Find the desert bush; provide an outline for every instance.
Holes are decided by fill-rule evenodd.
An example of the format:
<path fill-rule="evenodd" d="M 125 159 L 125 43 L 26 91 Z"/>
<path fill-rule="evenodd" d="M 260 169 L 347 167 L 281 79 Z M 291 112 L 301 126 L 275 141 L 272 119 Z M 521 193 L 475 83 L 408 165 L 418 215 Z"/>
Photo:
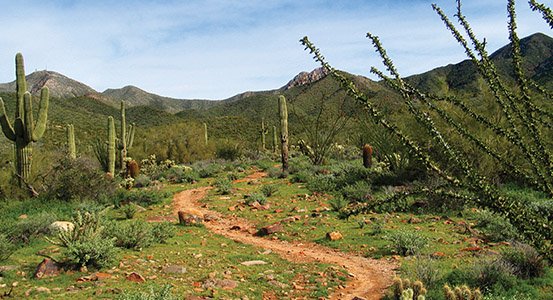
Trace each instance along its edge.
<path fill-rule="evenodd" d="M 258 193 L 253 193 L 248 197 L 246 198 L 245 203 L 248 204 L 252 203 L 257 202 L 262 205 L 266 202 L 267 198 L 264 194 Z"/>
<path fill-rule="evenodd" d="M 306 186 L 311 192 L 326 193 L 333 192 L 336 188 L 336 177 L 331 174 L 318 174 L 320 175 L 313 176 L 307 181 Z"/>
<path fill-rule="evenodd" d="M 223 166 L 221 164 L 215 163 L 203 162 L 199 162 L 192 165 L 193 169 L 197 171 L 200 178 L 204 178 L 211 177 L 219 173 L 223 170 Z"/>
<path fill-rule="evenodd" d="M 528 206 L 530 210 L 537 214 L 539 214 L 551 221 L 553 221 L 553 201 L 549 200 L 543 200 L 541 201 L 537 201 L 529 203 Z"/>
<path fill-rule="evenodd" d="M 138 212 L 138 208 L 136 204 L 130 203 L 126 205 L 122 205 L 119 210 L 125 217 L 126 219 L 130 219 L 134 218 L 135 214 Z"/>
<path fill-rule="evenodd" d="M 278 192 L 279 188 L 275 185 L 273 184 L 266 184 L 261 187 L 261 193 L 267 197 L 269 197 Z"/>
<path fill-rule="evenodd" d="M 366 181 L 358 181 L 353 184 L 344 186 L 340 191 L 344 198 L 351 202 L 365 202 L 369 201 L 372 197 L 371 196 L 371 185 Z"/>
<path fill-rule="evenodd" d="M 6 260 L 15 252 L 17 248 L 15 244 L 10 240 L 8 238 L 5 234 L 0 233 L 0 262 L 2 262 Z"/>
<path fill-rule="evenodd" d="M 474 286 L 484 291 L 489 290 L 499 290 L 503 289 L 507 290 L 516 285 L 516 278 L 514 274 L 515 270 L 511 265 L 501 259 L 496 259 L 494 260 L 490 260 L 476 261 L 468 272 L 466 280 L 469 285 Z"/>
<path fill-rule="evenodd" d="M 232 172 L 230 173 L 229 174 L 228 172 L 227 177 L 229 181 L 234 181 L 238 179 L 238 175 L 236 173 Z"/>
<path fill-rule="evenodd" d="M 396 253 L 403 256 L 406 255 L 415 255 L 420 254 L 421 250 L 427 245 L 428 241 L 427 237 L 418 232 L 414 231 L 404 231 L 398 230 L 391 233 L 388 238 L 392 243 L 392 247 Z"/>
<path fill-rule="evenodd" d="M 504 217 L 500 215 L 483 209 L 480 213 L 475 216 L 477 223 L 475 227 L 481 229 L 485 232 L 486 236 L 489 240 L 497 242 L 500 241 L 507 241 L 516 239 L 520 238 L 520 235 L 514 226 Z"/>
<path fill-rule="evenodd" d="M 35 215 L 31 215 L 24 219 L 19 220 L 15 226 L 9 230 L 8 237 L 12 242 L 17 243 L 28 243 L 32 237 L 34 238 L 50 233 L 50 225 L 56 220 L 56 216 L 51 213 L 40 213 Z"/>
<path fill-rule="evenodd" d="M 167 197 L 167 193 L 156 190 L 150 189 L 148 190 L 119 190 L 116 195 L 114 199 L 115 204 L 123 202 L 132 202 L 139 203 L 142 205 L 152 205 L 162 203 L 163 199 Z"/>
<path fill-rule="evenodd" d="M 217 186 L 217 192 L 223 195 L 229 194 L 232 188 L 232 182 L 227 178 L 229 177 L 220 177 L 218 178 L 217 178 L 214 184 Z"/>
<path fill-rule="evenodd" d="M 145 248 L 151 245 L 154 240 L 150 225 L 143 220 L 130 220 L 126 221 L 111 222 L 107 227 L 107 235 L 111 237 L 115 238 L 115 244 L 120 247 L 131 249 Z"/>
<path fill-rule="evenodd" d="M 188 183 L 195 183 L 195 182 L 199 181 L 200 177 L 199 173 L 196 171 L 192 170 L 188 170 L 183 173 L 181 178 L 181 182 Z"/>
<path fill-rule="evenodd" d="M 433 258 L 420 256 L 415 260 L 414 264 L 414 268 L 412 272 L 412 276 L 410 277 L 416 278 L 423 282 L 423 284 L 429 288 L 432 288 L 435 284 L 441 280 L 442 276 L 441 269 L 437 260 Z"/>
<path fill-rule="evenodd" d="M 138 188 L 147 187 L 151 185 L 152 183 L 152 181 L 150 177 L 144 174 L 141 174 L 137 176 L 134 181 L 134 187 Z"/>
<path fill-rule="evenodd" d="M 66 201 L 77 199 L 89 199 L 94 200 L 99 199 L 100 195 L 111 196 L 114 194 L 117 188 L 115 181 L 107 176 L 96 167 L 90 159 L 83 157 L 79 157 L 76 159 L 71 159 L 67 156 L 60 155 L 53 165 L 52 169 L 44 178 L 44 185 L 46 189 L 45 197 L 54 198 Z"/>
<path fill-rule="evenodd" d="M 547 269 L 547 263 L 541 255 L 532 247 L 522 243 L 516 242 L 511 245 L 512 246 L 501 253 L 501 259 L 513 267 L 515 275 L 519 278 L 527 279 L 529 278 L 542 277 L 545 273 Z"/>
<path fill-rule="evenodd" d="M 332 210 L 338 212 L 339 212 L 346 207 L 347 207 L 348 203 L 348 201 L 340 194 L 334 196 L 329 199 L 329 204 Z"/>
<path fill-rule="evenodd" d="M 91 265 L 97 267 L 104 267 L 109 266 L 115 262 L 117 258 L 116 256 L 117 252 L 113 239 L 107 238 L 103 235 L 104 227 L 102 224 L 102 217 L 107 210 L 93 214 L 86 212 L 82 214 L 78 211 L 75 217 L 72 217 L 72 221 L 75 225 L 75 229 L 67 231 L 60 230 L 57 237 L 59 241 L 54 241 L 50 239 L 46 238 L 49 242 L 64 248 L 64 252 L 67 257 L 69 262 L 83 266 Z"/>
<path fill-rule="evenodd" d="M 221 159 L 230 160 L 234 160 L 239 158 L 243 155 L 244 151 L 240 144 L 238 143 L 225 142 L 221 143 L 217 143 L 216 146 L 216 157 Z"/>
<path fill-rule="evenodd" d="M 168 222 L 162 222 L 158 223 L 150 223 L 153 240 L 154 243 L 166 243 L 166 240 L 174 236 L 176 231 L 175 227 L 172 223 Z"/>

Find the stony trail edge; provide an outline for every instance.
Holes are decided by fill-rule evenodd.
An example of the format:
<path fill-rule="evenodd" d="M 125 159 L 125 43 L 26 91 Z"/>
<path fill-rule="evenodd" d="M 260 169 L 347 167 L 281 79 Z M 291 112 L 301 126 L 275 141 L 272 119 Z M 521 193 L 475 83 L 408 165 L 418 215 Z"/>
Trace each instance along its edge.
<path fill-rule="evenodd" d="M 204 213 L 216 214 L 221 218 L 217 221 L 205 222 L 205 226 L 213 233 L 225 236 L 236 241 L 274 252 L 290 261 L 300 263 L 318 261 L 343 267 L 347 271 L 350 278 L 347 282 L 344 289 L 339 289 L 331 295 L 329 299 L 360 299 L 375 300 L 383 298 L 386 290 L 390 285 L 395 274 L 395 270 L 398 266 L 397 262 L 385 260 L 376 260 L 338 251 L 338 250 L 313 243 L 295 243 L 277 240 L 270 240 L 266 238 L 255 236 L 251 233 L 253 228 L 257 231 L 256 225 L 245 219 L 221 214 L 203 207 L 199 201 L 206 197 L 212 187 L 202 187 L 183 191 L 173 196 L 173 212 L 176 217 L 178 211 L 192 208 Z M 230 230 L 235 225 L 241 226 L 242 230 Z"/>

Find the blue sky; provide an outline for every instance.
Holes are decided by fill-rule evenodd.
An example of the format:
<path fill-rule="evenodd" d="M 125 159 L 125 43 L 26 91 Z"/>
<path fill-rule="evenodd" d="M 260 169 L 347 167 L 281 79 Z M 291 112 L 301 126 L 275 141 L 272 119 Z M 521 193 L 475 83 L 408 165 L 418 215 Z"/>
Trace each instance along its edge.
<path fill-rule="evenodd" d="M 366 36 L 367 31 L 378 35 L 403 76 L 421 73 L 442 65 L 459 62 L 465 58 L 462 48 L 458 46 L 431 7 L 431 3 L 437 3 L 451 18 L 456 11 L 456 0 L 438 0 L 434 1 L 340 0 L 329 1 L 317 0 L 249 0 L 235 1 L 213 0 L 176 1 L 166 0 L 151 1 L 63 0 L 52 1 L 38 0 L 0 1 L 2 9 L 0 24 L 0 83 L 14 80 L 14 56 L 18 51 L 24 54 L 27 72 L 46 69 L 56 71 L 84 83 L 101 92 L 106 89 L 134 85 L 153 93 L 176 98 L 199 99 L 223 99 L 245 91 L 274 89 L 283 85 L 300 71 L 310 71 L 318 66 L 298 41 L 307 34 L 334 67 L 356 74 L 370 76 L 370 66 L 382 67 L 380 61 Z M 462 9 L 479 37 L 486 37 L 491 52 L 507 43 L 506 15 L 506 0 L 465 0 Z M 519 33 L 521 37 L 537 32 L 553 35 L 537 13 L 531 12 L 526 1 L 517 1 Z M 544 1 L 546 5 L 553 6 L 553 1 Z"/>

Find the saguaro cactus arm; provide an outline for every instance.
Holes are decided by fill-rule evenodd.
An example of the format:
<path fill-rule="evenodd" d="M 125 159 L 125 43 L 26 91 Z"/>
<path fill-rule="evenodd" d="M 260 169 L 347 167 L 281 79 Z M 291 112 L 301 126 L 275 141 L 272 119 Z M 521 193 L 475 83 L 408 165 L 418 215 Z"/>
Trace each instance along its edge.
<path fill-rule="evenodd" d="M 39 104 L 38 119 L 35 126 L 33 133 L 33 142 L 35 142 L 42 137 L 46 129 L 47 121 L 47 116 L 49 105 L 49 90 L 46 86 L 41 89 L 40 101 Z"/>
<path fill-rule="evenodd" d="M 2 128 L 2 130 L 7 139 L 8 139 L 15 142 L 16 138 L 16 135 L 14 129 L 9 121 L 8 117 L 7 116 L 4 103 L 1 97 L 0 100 L 0 104 L 1 108 L 0 113 L 0 124 Z"/>

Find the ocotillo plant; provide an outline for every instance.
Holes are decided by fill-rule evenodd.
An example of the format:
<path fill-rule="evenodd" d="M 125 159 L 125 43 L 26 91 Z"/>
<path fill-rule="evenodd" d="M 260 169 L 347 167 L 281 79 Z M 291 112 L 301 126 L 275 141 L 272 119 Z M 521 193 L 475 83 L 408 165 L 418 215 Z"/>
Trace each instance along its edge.
<path fill-rule="evenodd" d="M 49 99 L 49 91 L 47 87 L 41 88 L 38 118 L 35 124 L 33 120 L 32 105 L 32 98 L 30 93 L 26 91 L 27 87 L 26 83 L 23 57 L 21 53 L 17 53 L 16 58 L 16 90 L 17 104 L 14 125 L 10 124 L 9 120 L 7 116 L 3 100 L 0 98 L 1 111 L 0 112 L 0 122 L 4 136 L 15 143 L 15 162 L 16 174 L 18 175 L 19 185 L 22 186 L 27 183 L 31 172 L 33 142 L 38 141 L 43 135 L 46 128 Z"/>
<path fill-rule="evenodd" d="M 286 100 L 284 96 L 280 95 L 279 98 L 279 114 L 280 118 L 281 136 L 281 149 L 282 165 L 282 169 L 283 173 L 287 173 L 289 168 L 288 159 L 288 114 L 287 109 Z"/>
<path fill-rule="evenodd" d="M 516 31 L 517 27 L 514 0 L 508 0 L 507 6 L 509 15 L 508 26 L 515 88 L 510 88 L 507 80 L 503 78 L 485 48 L 486 42 L 477 38 L 462 12 L 460 0 L 455 16 L 461 25 L 460 32 L 437 5 L 432 6 L 449 30 L 462 47 L 482 77 L 491 96 L 486 99 L 505 122 L 496 123 L 490 116 L 475 109 L 473 105 L 454 96 L 440 96 L 421 92 L 402 78 L 376 36 L 367 33 L 392 77 L 375 68 L 370 70 L 401 95 L 404 106 L 409 112 L 411 132 L 415 123 L 418 131 L 428 136 L 424 142 L 418 141 L 414 135 L 406 133 L 400 125 L 390 121 L 381 109 L 348 78 L 330 66 L 315 46 L 306 37 L 301 41 L 306 47 L 352 97 L 362 104 L 369 115 L 401 142 L 428 171 L 434 173 L 444 181 L 436 188 L 422 187 L 392 196 L 384 201 L 389 202 L 416 195 L 430 195 L 464 200 L 505 216 L 543 256 L 553 261 L 551 246 L 553 242 L 553 222 L 543 213 L 530 210 L 525 200 L 505 194 L 471 160 L 470 150 L 476 150 L 484 157 L 491 159 L 505 170 L 510 177 L 526 186 L 553 196 L 553 152 L 547 138 L 551 133 L 552 112 L 536 99 L 543 97 L 550 98 L 551 93 L 528 77 L 522 63 L 521 44 Z M 531 8 L 542 12 L 549 25 L 553 27 L 553 19 L 550 9 L 530 0 Z M 375 201 L 362 207 L 351 210 L 351 214 L 370 210 L 381 201 Z M 473 122 L 486 129 L 490 136 L 483 136 L 467 123 Z M 502 152 L 507 147 L 518 154 L 515 160 L 505 156 Z M 463 117 L 455 117 L 446 106 L 451 106 Z M 424 146 L 431 140 L 435 148 L 431 150 Z M 470 195 L 456 192 L 461 189 Z"/>
<path fill-rule="evenodd" d="M 108 171 L 113 177 L 115 174 L 115 164 L 116 156 L 115 141 L 116 139 L 114 120 L 112 116 L 108 116 L 108 139 L 107 143 L 108 165 Z"/>
<path fill-rule="evenodd" d="M 135 124 L 133 123 L 129 126 L 129 130 L 127 133 L 126 123 L 125 106 L 125 102 L 121 100 L 121 137 L 118 139 L 117 146 L 120 151 L 120 165 L 122 169 L 125 165 L 124 159 L 127 157 L 127 152 L 131 149 L 133 142 L 135 130 Z"/>
<path fill-rule="evenodd" d="M 68 155 L 73 159 L 77 158 L 76 157 L 75 135 L 74 134 L 74 127 L 72 124 L 68 124 L 66 130 L 67 143 L 68 151 Z"/>

